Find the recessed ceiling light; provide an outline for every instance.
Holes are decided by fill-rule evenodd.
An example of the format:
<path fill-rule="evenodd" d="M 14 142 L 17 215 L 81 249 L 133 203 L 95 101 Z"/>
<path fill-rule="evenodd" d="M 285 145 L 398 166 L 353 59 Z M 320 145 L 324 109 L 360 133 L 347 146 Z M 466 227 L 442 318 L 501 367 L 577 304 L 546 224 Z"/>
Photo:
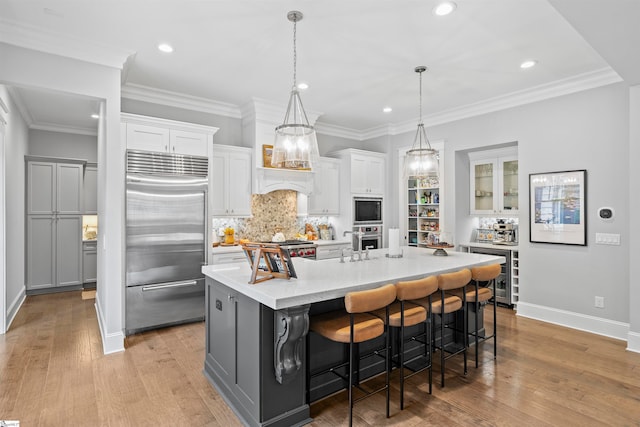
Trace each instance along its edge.
<path fill-rule="evenodd" d="M 525 69 L 531 68 L 535 66 L 537 63 L 537 61 L 535 60 L 525 60 L 527 61 L 523 61 L 520 65 L 520 68 Z"/>
<path fill-rule="evenodd" d="M 456 8 L 456 3 L 450 1 L 446 1 L 438 4 L 432 11 L 433 14 L 439 16 L 445 16 L 453 12 Z"/>
<path fill-rule="evenodd" d="M 303 90 L 309 89 L 307 88 L 310 86 L 306 83 L 302 82 L 297 85 L 298 89 Z"/>
<path fill-rule="evenodd" d="M 393 111 L 394 110 L 390 107 L 384 107 L 382 111 L 385 113 L 389 113 Z"/>
<path fill-rule="evenodd" d="M 172 46 L 166 43 L 162 43 L 157 46 L 157 47 L 161 52 L 168 53 L 172 53 L 174 50 Z"/>
<path fill-rule="evenodd" d="M 91 118 L 96 119 L 98 119 L 100 116 L 97 114 L 93 114 L 92 113 Z"/>

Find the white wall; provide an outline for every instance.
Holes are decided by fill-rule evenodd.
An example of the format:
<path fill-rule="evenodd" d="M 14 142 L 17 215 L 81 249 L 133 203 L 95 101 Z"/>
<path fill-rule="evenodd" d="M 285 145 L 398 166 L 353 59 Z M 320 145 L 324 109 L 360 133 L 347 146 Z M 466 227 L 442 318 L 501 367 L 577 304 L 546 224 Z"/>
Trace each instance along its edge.
<path fill-rule="evenodd" d="M 640 282 L 640 264 L 636 261 L 640 259 L 640 223 L 633 218 L 629 223 L 629 234 L 630 248 L 628 256 L 630 265 L 629 280 L 629 299 L 630 327 L 627 341 L 629 350 L 640 352 L 640 308 L 640 286 L 636 285 Z M 629 211 L 635 213 L 640 212 L 640 170 L 638 166 L 640 162 L 640 86 L 635 86 L 630 89 L 630 108 L 629 163 L 629 181 L 630 185 L 628 196 L 630 202 Z"/>
<path fill-rule="evenodd" d="M 25 262 L 24 258 L 25 244 L 24 238 L 25 228 L 25 164 L 24 157 L 27 152 L 28 130 L 26 123 L 20 115 L 19 110 L 10 98 L 4 87 L 0 95 L 9 108 L 8 120 L 5 130 L 4 168 L 5 172 L 5 219 L 6 223 L 5 234 L 6 255 L 5 260 L 5 271 L 6 288 L 5 292 L 6 314 L 5 324 L 7 329 L 25 298 Z"/>
<path fill-rule="evenodd" d="M 519 149 L 519 183 L 521 188 L 520 243 L 520 301 L 518 313 L 625 339 L 629 320 L 629 202 L 628 91 L 625 85 L 620 83 L 433 127 L 427 129 L 430 140 L 445 140 L 445 179 L 446 205 L 445 220 L 447 224 L 456 224 L 456 241 L 467 239 L 460 224 L 468 217 L 469 172 L 465 156 L 455 156 L 458 152 L 517 141 Z M 528 243 L 528 174 L 533 173 L 568 170 L 587 169 L 588 247 Z M 595 232 L 621 233 L 621 246 L 594 245 Z M 596 209 L 600 206 L 612 206 L 616 211 L 615 221 L 607 224 L 596 219 Z M 605 309 L 595 309 L 593 299 L 596 295 L 605 297 Z M 394 137 L 390 156 L 394 148 L 406 143 L 406 137 Z"/>
<path fill-rule="evenodd" d="M 93 136 L 32 129 L 29 131 L 28 154 L 38 156 L 45 156 L 65 158 L 82 159 L 92 163 L 97 162 L 97 137 Z"/>
<path fill-rule="evenodd" d="M 59 91 L 105 100 L 103 132 L 106 138 L 98 143 L 98 166 L 99 170 L 98 183 L 98 213 L 100 217 L 100 248 L 98 252 L 98 286 L 96 300 L 97 315 L 103 340 L 103 351 L 107 353 L 124 350 L 124 160 L 124 146 L 119 134 L 120 118 L 120 69 L 112 67 L 99 65 L 0 43 L 0 55 L 3 65 L 0 69 L 0 81 L 9 84 Z"/>

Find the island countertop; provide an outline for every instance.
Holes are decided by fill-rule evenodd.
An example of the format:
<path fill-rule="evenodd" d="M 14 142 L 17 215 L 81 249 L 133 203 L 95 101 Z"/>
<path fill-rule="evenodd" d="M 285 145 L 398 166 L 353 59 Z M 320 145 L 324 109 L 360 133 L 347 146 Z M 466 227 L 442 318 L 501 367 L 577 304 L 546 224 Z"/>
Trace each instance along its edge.
<path fill-rule="evenodd" d="M 272 309 L 277 310 L 344 297 L 348 292 L 372 288 L 383 284 L 415 279 L 429 275 L 451 272 L 464 268 L 505 262 L 504 257 L 480 254 L 474 254 L 450 251 L 448 256 L 433 256 L 433 250 L 410 247 L 403 247 L 403 258 L 387 258 L 387 249 L 371 250 L 370 260 L 350 262 L 347 256 L 344 263 L 340 263 L 339 259 L 315 260 L 300 258 L 292 258 L 297 277 L 288 280 L 275 278 L 254 284 L 248 283 L 252 271 L 248 263 L 239 263 L 202 266 L 203 274 L 248 297 Z"/>

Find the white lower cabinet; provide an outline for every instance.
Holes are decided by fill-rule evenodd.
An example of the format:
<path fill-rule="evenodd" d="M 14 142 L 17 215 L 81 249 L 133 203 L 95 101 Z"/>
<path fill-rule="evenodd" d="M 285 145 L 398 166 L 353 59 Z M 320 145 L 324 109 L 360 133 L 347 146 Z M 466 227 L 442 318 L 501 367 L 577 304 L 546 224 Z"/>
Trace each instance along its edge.
<path fill-rule="evenodd" d="M 343 250 L 352 247 L 350 242 L 339 241 L 334 243 L 320 244 L 319 243 L 316 249 L 316 260 L 330 259 L 334 258 L 338 258 L 342 255 Z"/>
<path fill-rule="evenodd" d="M 35 290 L 49 288 L 82 285 L 82 249 L 81 242 L 82 218 L 78 215 L 28 215 L 27 220 L 27 290 Z"/>

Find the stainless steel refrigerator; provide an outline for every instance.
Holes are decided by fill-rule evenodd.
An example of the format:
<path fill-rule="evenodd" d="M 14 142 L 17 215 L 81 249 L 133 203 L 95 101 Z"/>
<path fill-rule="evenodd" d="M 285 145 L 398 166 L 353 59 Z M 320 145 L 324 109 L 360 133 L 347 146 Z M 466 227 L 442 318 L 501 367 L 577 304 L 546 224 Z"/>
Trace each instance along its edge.
<path fill-rule="evenodd" d="M 126 199 L 126 310 L 125 327 L 127 335 L 143 330 L 204 319 L 205 305 L 204 277 L 200 270 L 206 259 L 207 176 L 208 164 L 207 158 L 201 157 L 128 150 L 127 156 Z"/>

